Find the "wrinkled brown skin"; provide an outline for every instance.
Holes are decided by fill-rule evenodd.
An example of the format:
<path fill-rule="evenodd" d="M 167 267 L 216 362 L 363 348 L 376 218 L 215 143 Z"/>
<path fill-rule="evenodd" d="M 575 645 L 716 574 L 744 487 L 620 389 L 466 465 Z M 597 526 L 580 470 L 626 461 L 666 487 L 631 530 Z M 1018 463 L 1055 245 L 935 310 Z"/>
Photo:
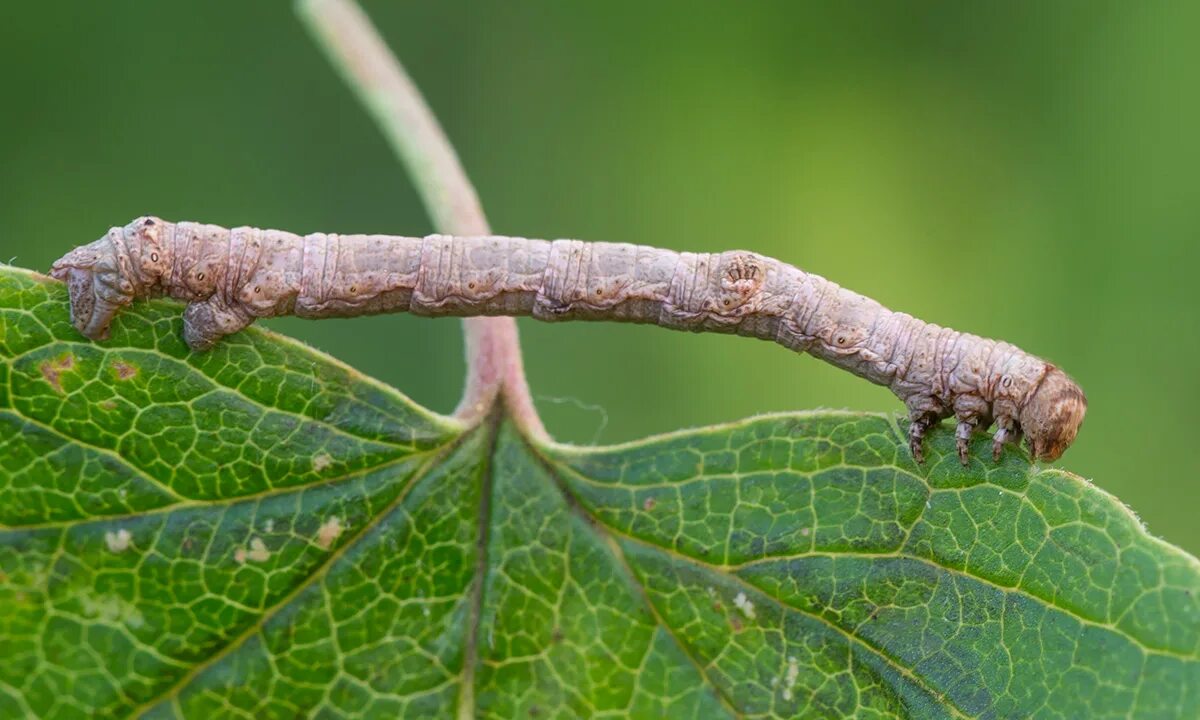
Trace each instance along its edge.
<path fill-rule="evenodd" d="M 136 298 L 166 295 L 189 302 L 184 315 L 184 340 L 198 352 L 260 318 L 291 314 L 312 319 L 405 311 L 426 315 L 530 315 L 543 321 L 608 320 L 655 324 L 678 330 L 732 333 L 774 341 L 798 352 L 806 352 L 891 389 L 906 404 L 911 418 L 910 446 L 916 459 L 923 462 L 922 439 L 928 428 L 952 414 L 957 420 L 958 456 L 966 465 L 970 436 L 996 422 L 992 454 L 998 459 L 1004 444 L 1026 436 L 1035 458 L 1056 461 L 1073 441 L 1087 411 L 1085 395 L 1060 369 L 1009 344 L 954 331 L 888 309 L 870 299 L 777 260 L 744 251 L 697 254 L 626 244 L 499 237 L 464 238 L 436 235 L 420 238 L 379 235 L 294 234 L 281 231 L 169 222 L 145 216 L 56 261 L 51 275 L 68 283 L 73 324 L 89 339 L 106 339 L 113 315 Z"/>

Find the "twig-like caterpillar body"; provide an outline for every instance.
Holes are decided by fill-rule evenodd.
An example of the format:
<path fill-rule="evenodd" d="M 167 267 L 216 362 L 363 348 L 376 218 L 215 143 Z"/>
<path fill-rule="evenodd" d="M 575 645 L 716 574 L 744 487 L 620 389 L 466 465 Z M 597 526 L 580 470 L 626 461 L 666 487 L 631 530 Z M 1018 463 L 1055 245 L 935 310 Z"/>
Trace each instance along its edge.
<path fill-rule="evenodd" d="M 73 324 L 90 339 L 105 339 L 113 314 L 135 298 L 166 295 L 189 302 L 184 318 L 184 339 L 198 351 L 260 318 L 292 314 L 308 318 L 343 317 L 398 311 L 434 316 L 529 315 L 544 321 L 603 320 L 650 323 L 677 330 L 733 333 L 774 341 L 797 352 L 806 352 L 891 389 L 906 404 L 911 418 L 910 443 L 917 460 L 922 458 L 921 439 L 928 428 L 944 417 L 956 416 L 959 456 L 965 464 L 971 432 L 997 424 L 993 447 L 997 459 L 1004 443 L 1027 436 L 1035 457 L 1056 460 L 1074 439 L 1087 409 L 1084 394 L 1068 376 L 1054 366 L 1011 345 L 927 323 L 775 259 L 744 251 L 698 254 L 628 244 L 498 237 L 347 235 L 315 233 L 303 236 L 281 231 L 169 222 L 146 216 L 66 255 L 53 265 L 52 276 L 69 283 Z"/>

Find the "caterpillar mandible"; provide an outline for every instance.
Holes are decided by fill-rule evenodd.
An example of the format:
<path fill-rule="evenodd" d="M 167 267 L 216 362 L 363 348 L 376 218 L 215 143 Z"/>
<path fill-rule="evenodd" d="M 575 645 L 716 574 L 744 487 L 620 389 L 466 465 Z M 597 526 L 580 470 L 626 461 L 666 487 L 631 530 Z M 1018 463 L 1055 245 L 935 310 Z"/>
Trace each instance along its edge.
<path fill-rule="evenodd" d="M 1025 436 L 1035 458 L 1056 461 L 1074 440 L 1088 407 L 1082 389 L 1060 369 L 1014 346 L 927 323 L 775 259 L 742 250 L 703 255 L 629 244 L 491 236 L 483 237 L 299 234 L 246 227 L 232 228 L 143 217 L 65 255 L 52 266 L 51 275 L 68 283 L 73 325 L 90 339 L 106 339 L 113 315 L 136 298 L 165 295 L 185 301 L 184 337 L 191 349 L 202 350 L 260 318 L 292 314 L 309 319 L 407 311 L 428 316 L 529 315 L 542 321 L 605 320 L 655 324 L 680 331 L 733 333 L 773 341 L 797 352 L 806 352 L 892 390 L 906 404 L 911 420 L 909 442 L 914 458 L 923 463 L 922 440 L 928 429 L 945 417 L 955 416 L 958 457 L 966 465 L 971 434 L 996 424 L 992 456 L 998 461 L 1003 445 Z"/>

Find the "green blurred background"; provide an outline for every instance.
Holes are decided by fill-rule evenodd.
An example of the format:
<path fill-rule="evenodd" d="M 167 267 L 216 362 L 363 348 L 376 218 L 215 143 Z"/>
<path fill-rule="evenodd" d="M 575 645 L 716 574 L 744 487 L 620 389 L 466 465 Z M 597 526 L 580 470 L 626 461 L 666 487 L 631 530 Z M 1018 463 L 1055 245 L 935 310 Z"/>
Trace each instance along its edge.
<path fill-rule="evenodd" d="M 1197 420 L 1200 395 L 1197 265 L 1200 260 L 1200 2 L 795 3 L 621 2 L 367 2 L 366 7 L 419 83 L 460 152 L 497 233 L 623 241 L 702 251 L 747 248 L 778 257 L 931 321 L 1006 340 L 1060 363 L 1086 388 L 1092 409 L 1077 444 L 1061 462 L 1127 501 L 1159 536 L 1200 552 Z M 0 259 L 43 270 L 61 253 L 141 214 L 288 229 L 423 234 L 432 230 L 413 189 L 376 129 L 307 36 L 286 2 L 10 3 L 1 11 Z M 606 324 L 549 325 L 520 321 L 530 381 L 548 427 L 559 440 L 611 442 L 768 411 L 821 407 L 897 411 L 890 392 L 767 343 Z M 456 404 L 464 365 L 457 321 L 394 316 L 348 321 L 270 323 L 448 413 Z"/>

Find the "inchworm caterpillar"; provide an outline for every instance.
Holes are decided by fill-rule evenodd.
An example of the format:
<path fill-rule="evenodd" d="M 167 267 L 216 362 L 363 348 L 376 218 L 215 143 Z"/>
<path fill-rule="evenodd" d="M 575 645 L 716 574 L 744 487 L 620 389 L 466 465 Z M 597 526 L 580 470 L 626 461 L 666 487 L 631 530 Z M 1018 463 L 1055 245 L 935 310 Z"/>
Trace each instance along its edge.
<path fill-rule="evenodd" d="M 1086 412 L 1086 396 L 1060 369 L 1009 344 L 962 333 L 892 311 L 870 299 L 780 261 L 747 251 L 699 254 L 629 244 L 501 237 L 346 235 L 235 228 L 143 217 L 67 254 L 53 265 L 52 276 L 68 283 L 73 324 L 88 338 L 105 339 L 113 314 L 136 298 L 166 295 L 189 302 L 184 315 L 184 340 L 199 351 L 259 318 L 293 314 L 310 319 L 405 311 L 428 316 L 529 315 L 542 321 L 607 320 L 655 324 L 677 330 L 733 333 L 774 341 L 797 352 L 806 352 L 890 389 L 906 404 L 911 418 L 910 447 L 916 459 L 923 462 L 922 437 L 941 418 L 956 416 L 959 458 L 966 464 L 971 433 L 997 423 L 992 452 L 997 460 L 1004 444 L 1025 435 L 1037 459 L 1057 460 L 1074 439 Z"/>

